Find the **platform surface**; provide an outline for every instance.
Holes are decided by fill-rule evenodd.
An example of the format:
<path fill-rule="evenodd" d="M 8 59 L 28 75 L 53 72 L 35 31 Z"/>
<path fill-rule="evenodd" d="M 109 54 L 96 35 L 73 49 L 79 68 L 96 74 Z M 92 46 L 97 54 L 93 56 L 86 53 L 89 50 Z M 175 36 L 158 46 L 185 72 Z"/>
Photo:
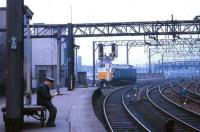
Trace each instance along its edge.
<path fill-rule="evenodd" d="M 56 127 L 53 128 L 45 127 L 42 128 L 39 121 L 31 117 L 26 117 L 25 115 L 24 121 L 24 125 L 23 132 L 104 132 L 106 131 L 95 115 L 92 105 L 92 94 L 96 88 L 91 87 L 87 88 L 78 88 L 73 91 L 67 91 L 65 87 L 60 90 L 63 95 L 59 96 L 57 96 L 52 100 L 54 105 L 57 107 L 58 113 L 57 111 L 56 123 Z M 0 132 L 4 132 L 5 131 L 2 113 L 0 113 Z M 4 106 L 5 104 L 5 100 L 4 98 L 0 98 L 0 107 Z M 33 104 L 35 104 L 36 100 L 36 95 L 33 95 Z M 53 94 L 56 90 L 52 90 L 51 93 Z"/>

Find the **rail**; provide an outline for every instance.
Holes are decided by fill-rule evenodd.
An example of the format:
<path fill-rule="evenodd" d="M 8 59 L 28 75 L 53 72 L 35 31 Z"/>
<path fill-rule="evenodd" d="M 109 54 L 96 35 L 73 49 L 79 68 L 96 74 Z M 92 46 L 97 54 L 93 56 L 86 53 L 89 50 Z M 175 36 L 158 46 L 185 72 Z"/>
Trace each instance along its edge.
<path fill-rule="evenodd" d="M 144 128 L 139 127 L 138 124 L 138 122 L 133 118 L 129 116 L 131 115 L 127 115 L 127 112 L 126 112 L 124 107 L 122 103 L 122 96 L 124 92 L 130 88 L 130 86 L 126 86 L 114 91 L 108 95 L 107 96 L 104 101 L 103 105 L 103 109 L 106 122 L 109 129 L 109 131 L 113 132 L 116 131 L 144 131 Z"/>
<path fill-rule="evenodd" d="M 156 87 L 148 89 L 146 93 L 148 97 L 148 98 L 156 107 L 164 112 L 180 123 L 184 125 L 193 130 L 198 131 L 199 131 L 199 128 L 197 128 L 190 124 L 185 122 L 186 121 L 182 121 L 187 117 L 189 122 L 189 118 L 192 122 L 192 120 L 195 121 L 194 117 L 190 117 L 190 115 L 182 109 L 181 109 L 171 102 L 170 102 L 163 97 L 161 93 L 161 86 L 158 87 Z M 167 85 L 163 85 L 162 88 L 167 87 Z M 151 95 L 150 93 L 151 91 Z M 177 116 L 179 117 L 176 117 Z"/>

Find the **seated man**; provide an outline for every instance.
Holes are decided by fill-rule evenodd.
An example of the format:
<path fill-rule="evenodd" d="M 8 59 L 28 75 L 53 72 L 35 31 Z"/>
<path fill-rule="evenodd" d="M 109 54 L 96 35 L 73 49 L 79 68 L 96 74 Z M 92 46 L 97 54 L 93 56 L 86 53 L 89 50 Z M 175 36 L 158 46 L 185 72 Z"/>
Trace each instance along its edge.
<path fill-rule="evenodd" d="M 51 99 L 55 96 L 57 95 L 55 94 L 56 95 L 51 95 L 50 92 L 50 88 L 52 88 L 54 81 L 54 79 L 49 77 L 50 78 L 48 78 L 41 84 L 39 88 L 37 88 L 37 105 L 41 105 L 46 107 L 49 112 L 49 116 L 48 120 L 46 124 L 47 127 L 56 127 L 55 120 L 57 112 L 57 111 L 56 107 L 52 104 Z"/>

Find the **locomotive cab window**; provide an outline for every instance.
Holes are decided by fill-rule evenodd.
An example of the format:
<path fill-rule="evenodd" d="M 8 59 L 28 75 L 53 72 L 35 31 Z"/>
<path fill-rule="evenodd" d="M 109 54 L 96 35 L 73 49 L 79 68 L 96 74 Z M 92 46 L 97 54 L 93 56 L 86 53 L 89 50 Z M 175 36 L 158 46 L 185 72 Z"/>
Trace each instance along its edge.
<path fill-rule="evenodd" d="M 100 64 L 100 67 L 105 67 L 105 64 Z"/>

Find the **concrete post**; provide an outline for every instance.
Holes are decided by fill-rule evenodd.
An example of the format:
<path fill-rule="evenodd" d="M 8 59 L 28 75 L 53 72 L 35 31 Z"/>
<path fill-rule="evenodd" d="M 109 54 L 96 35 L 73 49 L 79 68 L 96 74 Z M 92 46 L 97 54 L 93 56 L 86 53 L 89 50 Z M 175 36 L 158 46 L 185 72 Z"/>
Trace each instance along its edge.
<path fill-rule="evenodd" d="M 27 31 L 26 40 L 27 50 L 26 48 L 27 52 L 27 67 L 26 71 L 27 69 L 26 73 L 27 71 L 26 82 L 27 82 L 26 85 L 26 89 L 27 95 L 25 99 L 26 99 L 26 104 L 29 104 L 29 106 L 32 102 L 32 88 L 31 90 L 32 84 L 31 75 L 32 67 L 31 69 L 32 65 L 31 54 L 31 48 L 32 50 L 31 46 L 30 35 L 29 18 L 27 16 L 26 19 L 26 25 Z"/>
<path fill-rule="evenodd" d="M 60 77 L 61 65 L 61 32 L 59 29 L 57 36 L 57 82 L 56 80 L 57 84 L 57 90 L 56 88 L 57 94 L 60 94 L 60 79 L 61 81 Z"/>

